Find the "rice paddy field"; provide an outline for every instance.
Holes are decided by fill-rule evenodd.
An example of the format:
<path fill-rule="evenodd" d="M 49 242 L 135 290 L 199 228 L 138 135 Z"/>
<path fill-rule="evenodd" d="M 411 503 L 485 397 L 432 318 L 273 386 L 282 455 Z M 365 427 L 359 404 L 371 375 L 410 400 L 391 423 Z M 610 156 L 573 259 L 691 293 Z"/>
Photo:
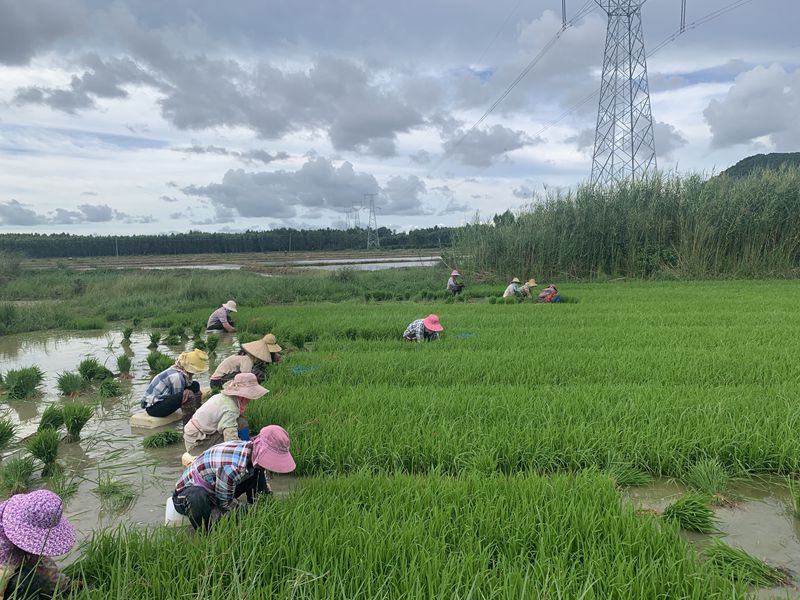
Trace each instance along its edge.
<path fill-rule="evenodd" d="M 718 519 L 746 518 L 746 499 L 736 496 L 736 483 L 770 480 L 789 495 L 800 472 L 800 403 L 798 283 L 791 281 L 716 281 L 712 282 L 625 282 L 565 285 L 560 289 L 569 302 L 556 305 L 492 302 L 481 296 L 453 303 L 442 298 L 377 301 L 361 297 L 339 303 L 301 302 L 267 306 L 243 306 L 237 316 L 240 343 L 272 331 L 290 352 L 268 375 L 269 395 L 247 407 L 252 431 L 275 422 L 289 430 L 300 483 L 287 496 L 264 498 L 246 512 L 226 515 L 208 535 L 191 535 L 180 529 L 129 526 L 95 532 L 70 571 L 87 583 L 75 598 L 469 598 L 628 599 L 796 597 L 795 563 L 767 564 L 727 543 Z M 653 480 L 680 486 L 679 503 L 666 511 L 641 511 L 629 486 L 648 486 Z M 399 339 L 409 321 L 436 312 L 445 328 L 443 340 L 423 345 Z M 205 320 L 209 307 L 158 316 L 151 327 L 165 328 Z M 780 509 L 797 529 L 789 500 Z"/>

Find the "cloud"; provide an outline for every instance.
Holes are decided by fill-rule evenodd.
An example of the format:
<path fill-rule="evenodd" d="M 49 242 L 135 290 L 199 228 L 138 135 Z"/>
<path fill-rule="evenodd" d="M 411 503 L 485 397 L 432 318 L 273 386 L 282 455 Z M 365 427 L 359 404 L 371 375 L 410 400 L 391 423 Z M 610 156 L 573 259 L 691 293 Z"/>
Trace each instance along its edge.
<path fill-rule="evenodd" d="M 264 150 L 257 149 L 253 150 L 241 151 L 230 150 L 223 147 L 210 145 L 206 146 L 193 145 L 188 147 L 174 148 L 175 151 L 187 154 L 196 154 L 200 155 L 209 154 L 234 157 L 246 163 L 261 162 L 259 163 L 268 164 L 275 161 L 288 159 L 291 156 L 285 152 L 279 152 L 273 155 Z"/>
<path fill-rule="evenodd" d="M 541 142 L 541 139 L 533 140 L 523 131 L 515 131 L 500 124 L 482 129 L 475 129 L 465 134 L 462 129 L 457 129 L 451 137 L 445 141 L 444 148 L 447 155 L 457 157 L 463 164 L 478 167 L 490 166 L 500 157 L 512 151 Z"/>
<path fill-rule="evenodd" d="M 63 225 L 70 225 L 92 223 L 107 223 L 113 221 L 128 223 L 150 223 L 155 221 L 151 215 L 143 216 L 133 216 L 114 209 L 107 204 L 97 205 L 83 204 L 74 209 L 57 208 L 46 214 L 38 213 L 13 199 L 9 201 L 0 203 L 0 224 L 8 226 L 29 226 L 46 224 Z"/>
<path fill-rule="evenodd" d="M 534 192 L 531 188 L 527 186 L 522 185 L 515 188 L 512 191 L 513 196 L 520 199 L 529 200 L 532 198 Z"/>
<path fill-rule="evenodd" d="M 410 155 L 409 154 L 409 159 L 414 163 L 418 165 L 425 165 L 429 164 L 431 160 L 431 156 L 429 152 L 423 149 L 422 149 Z"/>
<path fill-rule="evenodd" d="M 5 225 L 9 225 L 30 226 L 45 223 L 46 218 L 23 205 L 16 200 L 13 199 L 5 202 L 0 202 L 0 224 Z"/>
<path fill-rule="evenodd" d="M 8 65 L 25 65 L 39 52 L 52 46 L 62 38 L 83 32 L 86 21 L 82 3 L 72 0 L 59 0 L 55 2 L 48 0 L 0 0 L 0 63 Z"/>
<path fill-rule="evenodd" d="M 564 142 L 574 144 L 578 150 L 584 152 L 593 151 L 595 140 L 595 129 L 591 128 L 586 128 L 573 135 L 566 138 Z"/>
<path fill-rule="evenodd" d="M 654 125 L 654 133 L 656 152 L 658 158 L 668 160 L 673 157 L 674 151 L 686 145 L 688 142 L 681 132 L 673 126 L 667 123 L 657 121 Z"/>
<path fill-rule="evenodd" d="M 173 197 L 164 195 L 161 195 L 159 199 L 164 202 L 172 203 L 177 202 L 178 202 L 178 198 Z"/>
<path fill-rule="evenodd" d="M 382 213 L 389 215 L 417 215 L 423 213 L 422 196 L 426 194 L 426 185 L 415 174 L 407 176 L 396 176 L 389 179 L 382 191 L 382 201 L 379 206 Z"/>

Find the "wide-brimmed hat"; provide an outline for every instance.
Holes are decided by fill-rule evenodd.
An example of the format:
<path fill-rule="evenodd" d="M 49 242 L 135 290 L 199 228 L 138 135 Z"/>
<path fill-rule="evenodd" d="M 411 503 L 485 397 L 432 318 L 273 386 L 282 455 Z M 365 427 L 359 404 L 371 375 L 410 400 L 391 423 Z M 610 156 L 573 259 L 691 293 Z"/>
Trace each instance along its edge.
<path fill-rule="evenodd" d="M 456 277 L 460 276 L 460 274 L 457 270 L 453 270 L 451 273 L 451 277 Z"/>
<path fill-rule="evenodd" d="M 277 343 L 276 337 L 272 334 L 267 334 L 262 339 L 240 345 L 242 348 L 251 355 L 263 361 L 268 362 L 272 361 L 271 353 L 281 352 L 282 348 Z"/>
<path fill-rule="evenodd" d="M 224 308 L 232 312 L 237 312 L 237 305 L 235 301 L 231 300 L 230 300 L 223 304 L 222 303 L 222 308 Z"/>
<path fill-rule="evenodd" d="M 26 552 L 40 556 L 56 556 L 65 554 L 75 545 L 75 529 L 63 515 L 63 502 L 59 496 L 48 490 L 38 490 L 25 494 L 19 494 L 12 497 L 5 503 L 2 515 L 2 524 L 5 536 L 16 546 Z"/>
<path fill-rule="evenodd" d="M 261 430 L 253 441 L 253 448 L 252 463 L 275 473 L 288 473 L 295 470 L 296 464 L 289 450 L 290 444 L 288 432 L 278 425 L 269 425 Z"/>
<path fill-rule="evenodd" d="M 175 366 L 189 373 L 194 374 L 202 373 L 208 371 L 209 367 L 208 360 L 208 354 L 204 351 L 197 349 L 191 351 L 181 353 L 176 360 Z"/>
<path fill-rule="evenodd" d="M 443 331 L 443 327 L 440 323 L 438 316 L 434 314 L 429 314 L 423 321 L 424 327 L 428 330 L 434 332 L 439 332 Z"/>
<path fill-rule="evenodd" d="M 235 376 L 233 380 L 226 382 L 222 387 L 224 394 L 228 396 L 241 397 L 250 400 L 254 400 L 262 397 L 270 391 L 259 384 L 256 377 L 253 373 L 240 373 Z"/>
<path fill-rule="evenodd" d="M 536 280 L 532 278 L 533 279 L 528 280 L 525 285 L 526 285 L 529 287 L 537 287 L 538 284 L 537 284 Z"/>
<path fill-rule="evenodd" d="M 23 557 L 23 551 L 13 544 L 6 536 L 2 527 L 2 516 L 6 503 L 5 501 L 0 504 L 0 569 L 3 566 L 15 566 L 19 564 Z"/>
<path fill-rule="evenodd" d="M 511 281 L 510 283 L 520 283 L 520 281 L 518 277 L 514 277 Z"/>

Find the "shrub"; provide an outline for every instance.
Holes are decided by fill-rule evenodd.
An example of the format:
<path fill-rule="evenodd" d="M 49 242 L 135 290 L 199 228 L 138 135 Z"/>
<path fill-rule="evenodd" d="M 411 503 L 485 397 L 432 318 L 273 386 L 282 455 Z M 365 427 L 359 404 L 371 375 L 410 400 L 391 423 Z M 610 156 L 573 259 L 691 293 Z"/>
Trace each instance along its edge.
<path fill-rule="evenodd" d="M 65 424 L 68 434 L 65 438 L 66 442 L 71 443 L 79 441 L 81 431 L 94 414 L 94 409 L 90 406 L 77 403 L 65 403 L 63 407 L 64 419 Z"/>
<path fill-rule="evenodd" d="M 44 376 L 43 372 L 37 367 L 33 366 L 14 370 L 9 370 L 6 374 L 4 380 L 4 385 L 7 395 L 13 399 L 24 399 L 32 396 L 37 393 L 37 389 L 43 380 Z"/>
<path fill-rule="evenodd" d="M 25 442 L 25 446 L 32 455 L 44 465 L 42 475 L 46 477 L 52 472 L 58 455 L 59 437 L 58 432 L 52 429 L 44 429 L 36 433 Z"/>
<path fill-rule="evenodd" d="M 664 510 L 663 517 L 665 521 L 673 522 L 688 531 L 707 534 L 712 533 L 716 530 L 714 512 L 709 506 L 710 497 L 701 493 L 690 493 L 671 504 Z"/>
<path fill-rule="evenodd" d="M 22 458 L 13 458 L 4 463 L 0 468 L 0 493 L 5 496 L 10 496 L 21 493 L 25 493 L 30 489 L 34 468 L 34 461 L 29 457 Z"/>
<path fill-rule="evenodd" d="M 88 387 L 90 380 L 85 379 L 80 372 L 63 372 L 58 375 L 57 382 L 57 387 L 63 396 L 75 396 L 86 390 Z"/>
<path fill-rule="evenodd" d="M 159 448 L 168 446 L 179 442 L 183 440 L 183 436 L 180 432 L 173 430 L 167 430 L 145 437 L 142 443 L 144 448 Z"/>
<path fill-rule="evenodd" d="M 0 421 L 0 452 L 4 451 L 9 445 L 16 431 L 16 427 L 9 419 L 2 418 Z"/>
<path fill-rule="evenodd" d="M 38 427 L 38 431 L 41 431 L 45 429 L 59 430 L 64 423 L 64 417 L 62 408 L 59 406 L 50 404 L 43 412 Z"/>

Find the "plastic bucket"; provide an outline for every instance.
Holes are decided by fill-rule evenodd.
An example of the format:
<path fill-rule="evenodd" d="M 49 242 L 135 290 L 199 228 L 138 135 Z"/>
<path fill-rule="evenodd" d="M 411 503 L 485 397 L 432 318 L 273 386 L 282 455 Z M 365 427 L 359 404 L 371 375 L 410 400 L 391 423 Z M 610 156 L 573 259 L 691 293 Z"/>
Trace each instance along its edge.
<path fill-rule="evenodd" d="M 180 514 L 176 511 L 173 503 L 172 496 L 169 496 L 166 502 L 165 519 L 165 525 L 170 526 L 183 526 L 188 524 L 188 518 Z"/>

